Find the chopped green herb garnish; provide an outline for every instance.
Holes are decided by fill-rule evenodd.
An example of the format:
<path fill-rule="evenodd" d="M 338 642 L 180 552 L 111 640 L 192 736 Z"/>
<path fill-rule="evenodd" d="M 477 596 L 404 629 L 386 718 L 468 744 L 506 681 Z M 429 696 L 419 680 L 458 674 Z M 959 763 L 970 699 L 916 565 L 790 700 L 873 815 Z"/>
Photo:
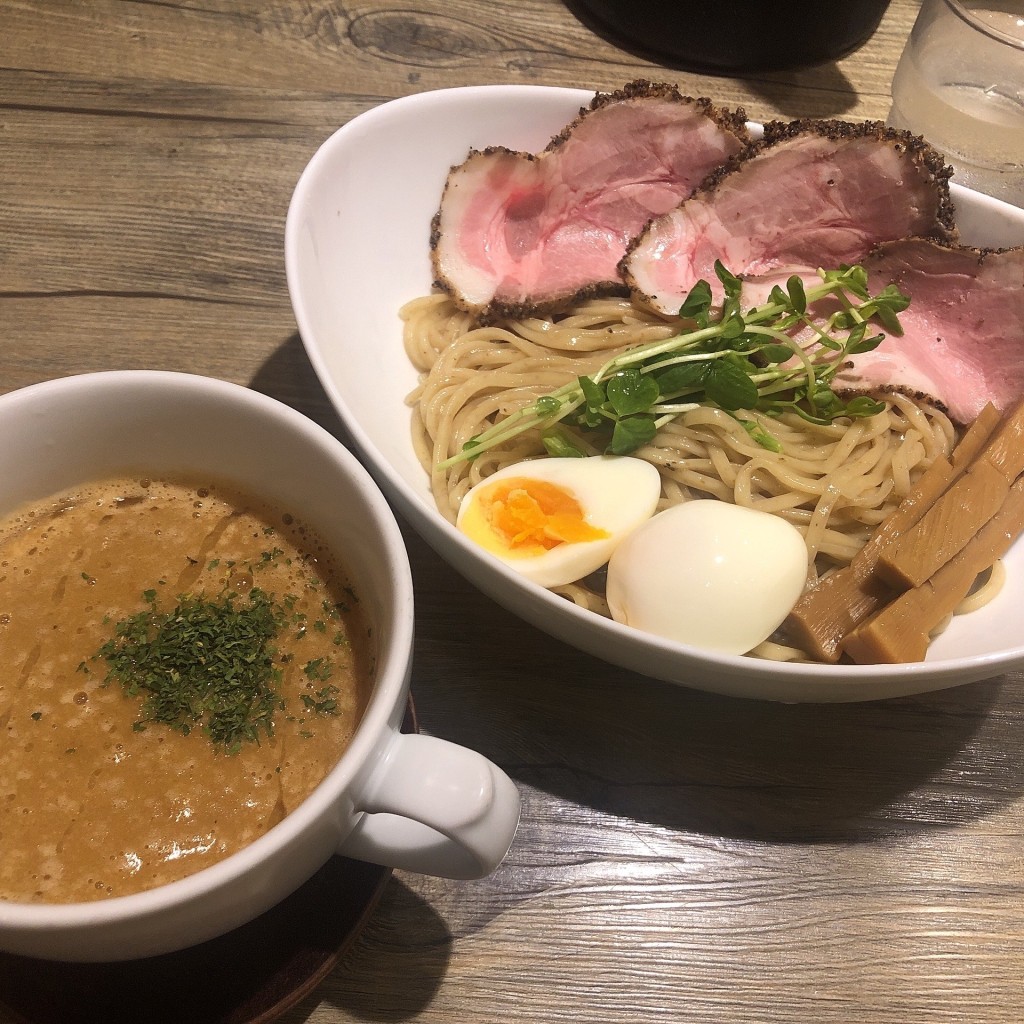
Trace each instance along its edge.
<path fill-rule="evenodd" d="M 97 656 L 106 659 L 109 671 L 103 683 L 118 682 L 127 697 L 142 696 L 141 719 L 132 727 L 141 731 L 149 723 L 161 723 L 187 735 L 199 723 L 212 742 L 230 752 L 241 741 L 258 741 L 261 734 L 273 735 L 273 714 L 284 705 L 279 692 L 280 671 L 274 664 L 274 642 L 284 616 L 279 604 L 257 587 L 244 598 L 227 590 L 214 599 L 190 595 L 181 596 L 172 611 L 158 611 L 153 590 L 145 593 L 149 608 L 117 624 L 114 637 L 101 647 Z"/>
<path fill-rule="evenodd" d="M 318 658 L 310 661 L 305 665 L 303 671 L 308 679 L 313 680 L 325 681 L 331 677 L 332 673 L 332 669 L 329 663 L 323 658 Z"/>
<path fill-rule="evenodd" d="M 337 699 L 339 688 L 328 683 L 313 695 L 302 694 L 301 699 L 306 709 L 321 714 L 337 714 L 338 710 Z"/>

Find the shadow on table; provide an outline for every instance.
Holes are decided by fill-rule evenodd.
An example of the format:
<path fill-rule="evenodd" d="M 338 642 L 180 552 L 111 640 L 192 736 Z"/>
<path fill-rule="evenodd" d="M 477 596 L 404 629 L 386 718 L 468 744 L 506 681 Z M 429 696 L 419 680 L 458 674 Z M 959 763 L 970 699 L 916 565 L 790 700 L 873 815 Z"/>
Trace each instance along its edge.
<path fill-rule="evenodd" d="M 393 876 L 377 912 L 364 932 L 333 973 L 303 1004 L 293 1010 L 288 1020 L 304 1021 L 321 1003 L 329 1004 L 357 1019 L 384 1024 L 392 1024 L 416 1017 L 434 998 L 442 982 L 450 960 L 452 937 L 445 922 L 426 901 Z"/>
<path fill-rule="evenodd" d="M 521 783 L 605 813 L 691 832 L 768 841 L 864 840 L 971 821 L 1016 800 L 1024 790 L 1024 768 L 1016 755 L 1020 722 L 1010 705 L 1020 698 L 1013 683 L 999 678 L 917 697 L 844 705 L 788 705 L 720 697 L 656 681 L 607 664 L 567 646 L 503 612 L 458 577 L 432 551 L 410 539 L 418 597 L 418 641 L 414 687 L 422 726 L 475 748 L 501 764 Z M 453 604 L 458 610 L 458 635 L 450 628 Z"/>
<path fill-rule="evenodd" d="M 857 92 L 853 84 L 834 62 L 796 71 L 769 73 L 759 77 L 748 77 L 744 79 L 746 85 L 788 117 L 793 118 L 812 116 L 825 118 L 846 116 L 858 102 Z M 808 110 L 808 85 L 819 90 L 813 98 L 818 107 L 812 111 Z"/>
<path fill-rule="evenodd" d="M 254 390 L 270 396 L 291 406 L 344 440 L 342 425 L 319 381 L 302 345 L 300 335 L 296 332 L 286 338 L 278 348 L 270 355 L 251 380 L 249 386 Z"/>

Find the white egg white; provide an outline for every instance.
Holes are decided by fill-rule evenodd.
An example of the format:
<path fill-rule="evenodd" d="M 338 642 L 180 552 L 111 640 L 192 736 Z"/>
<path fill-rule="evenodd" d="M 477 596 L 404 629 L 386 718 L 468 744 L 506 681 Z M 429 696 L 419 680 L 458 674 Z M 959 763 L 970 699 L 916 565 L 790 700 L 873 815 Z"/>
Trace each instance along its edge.
<path fill-rule="evenodd" d="M 501 469 L 471 489 L 461 503 L 457 520 L 459 528 L 493 555 L 542 587 L 555 587 L 579 580 L 603 566 L 616 548 L 630 533 L 654 514 L 661 490 L 660 474 L 651 464 L 631 457 L 594 456 L 585 458 L 555 458 L 531 460 Z M 521 477 L 548 482 L 570 493 L 582 508 L 584 520 L 590 525 L 605 532 L 608 536 L 593 540 L 563 543 L 542 553 L 525 555 L 510 551 L 491 532 L 489 537 L 478 503 L 482 491 L 495 481 L 510 477 Z"/>
<path fill-rule="evenodd" d="M 776 515 L 703 498 L 666 509 L 635 530 L 615 551 L 609 563 L 606 595 L 613 619 L 633 627 L 683 643 L 730 654 L 745 654 L 776 631 L 805 589 L 809 556 L 802 536 L 794 526 Z"/>

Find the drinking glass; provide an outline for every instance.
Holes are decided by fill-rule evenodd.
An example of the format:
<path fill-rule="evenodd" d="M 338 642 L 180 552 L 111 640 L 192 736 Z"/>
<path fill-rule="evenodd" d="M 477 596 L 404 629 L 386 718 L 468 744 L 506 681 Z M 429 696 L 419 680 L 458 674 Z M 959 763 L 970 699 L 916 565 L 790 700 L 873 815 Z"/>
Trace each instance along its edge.
<path fill-rule="evenodd" d="M 894 77 L 889 124 L 921 135 L 944 155 L 953 168 L 955 181 L 1024 207 L 1024 7 L 1019 0 L 924 0 Z"/>

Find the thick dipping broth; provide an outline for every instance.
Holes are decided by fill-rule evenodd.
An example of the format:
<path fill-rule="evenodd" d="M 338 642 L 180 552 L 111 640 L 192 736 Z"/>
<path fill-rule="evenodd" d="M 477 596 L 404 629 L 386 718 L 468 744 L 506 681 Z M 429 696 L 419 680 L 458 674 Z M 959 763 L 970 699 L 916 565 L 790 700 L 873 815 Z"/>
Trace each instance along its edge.
<path fill-rule="evenodd" d="M 207 481 L 126 478 L 104 481 L 23 509 L 0 525 L 0 850 L 0 900 L 27 902 L 77 902 L 130 894 L 181 878 L 224 858 L 262 835 L 304 800 L 339 759 L 365 708 L 373 676 L 369 631 L 351 584 L 314 535 L 288 513 Z M 189 679 L 211 687 L 209 694 L 186 688 Z M 243 688 L 262 671 L 263 685 L 256 691 Z"/>

